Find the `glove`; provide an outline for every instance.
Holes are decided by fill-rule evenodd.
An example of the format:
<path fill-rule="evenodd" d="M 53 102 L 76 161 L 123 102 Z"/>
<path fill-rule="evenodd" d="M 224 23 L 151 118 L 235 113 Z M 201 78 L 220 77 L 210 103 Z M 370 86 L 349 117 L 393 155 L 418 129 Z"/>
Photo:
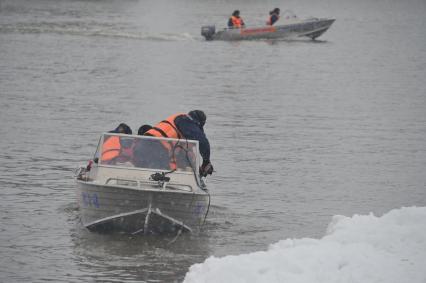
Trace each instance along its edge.
<path fill-rule="evenodd" d="M 199 169 L 200 176 L 205 177 L 208 175 L 212 175 L 214 169 L 213 168 L 212 164 L 208 161 L 207 162 L 203 162 L 202 166 Z"/>
<path fill-rule="evenodd" d="M 90 160 L 88 163 L 87 167 L 86 165 L 86 170 L 88 173 L 91 169 L 93 164 L 93 160 Z"/>

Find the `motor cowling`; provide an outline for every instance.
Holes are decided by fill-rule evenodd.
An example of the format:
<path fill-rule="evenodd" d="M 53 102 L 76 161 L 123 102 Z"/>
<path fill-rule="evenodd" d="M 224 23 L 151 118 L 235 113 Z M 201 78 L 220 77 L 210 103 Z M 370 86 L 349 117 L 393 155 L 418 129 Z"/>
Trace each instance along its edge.
<path fill-rule="evenodd" d="M 211 26 L 202 26 L 201 31 L 201 35 L 205 37 L 207 41 L 208 40 L 212 40 L 213 36 L 215 33 L 215 26 L 209 25 Z"/>

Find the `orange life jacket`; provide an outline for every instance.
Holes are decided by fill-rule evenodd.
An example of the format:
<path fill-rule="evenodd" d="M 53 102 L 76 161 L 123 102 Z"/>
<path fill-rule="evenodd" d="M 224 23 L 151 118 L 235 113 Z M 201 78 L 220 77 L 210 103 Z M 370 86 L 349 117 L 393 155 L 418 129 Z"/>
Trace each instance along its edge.
<path fill-rule="evenodd" d="M 269 18 L 266 23 L 268 25 L 272 25 L 272 16 L 275 15 L 277 16 L 277 22 L 279 18 L 279 15 L 275 14 L 273 14 L 269 16 Z"/>
<path fill-rule="evenodd" d="M 179 131 L 175 123 L 176 117 L 183 115 L 188 116 L 184 113 L 179 113 L 169 117 L 155 125 L 154 127 L 145 133 L 145 135 L 150 136 L 158 137 L 171 138 L 179 139 L 183 138 L 182 134 Z M 169 164 L 171 169 L 174 170 L 177 168 L 174 149 L 174 144 L 168 141 L 161 141 L 162 145 L 167 149 L 171 158 Z"/>
<path fill-rule="evenodd" d="M 109 161 L 119 156 L 121 149 L 120 138 L 117 136 L 111 136 L 103 143 L 102 148 L 101 161 Z"/>
<path fill-rule="evenodd" d="M 179 113 L 174 115 L 173 115 L 155 125 L 154 127 L 145 133 L 145 135 L 147 135 L 157 137 L 174 138 L 178 139 L 182 138 L 182 136 L 175 124 L 175 118 L 182 115 L 188 115 L 183 113 Z"/>
<path fill-rule="evenodd" d="M 238 18 L 234 16 L 231 16 L 231 20 L 232 20 L 233 27 L 240 28 L 241 28 L 243 24 L 243 20 L 239 17 Z"/>

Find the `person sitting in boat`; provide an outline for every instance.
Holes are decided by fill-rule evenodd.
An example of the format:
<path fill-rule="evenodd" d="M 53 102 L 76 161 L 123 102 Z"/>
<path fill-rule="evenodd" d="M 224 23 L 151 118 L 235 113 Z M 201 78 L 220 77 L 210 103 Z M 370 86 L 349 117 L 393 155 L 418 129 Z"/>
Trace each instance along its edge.
<path fill-rule="evenodd" d="M 133 157 L 132 162 L 136 167 L 143 168 L 148 168 L 163 169 L 168 168 L 168 162 L 163 162 L 161 158 L 153 157 L 153 153 L 160 151 L 160 154 L 163 150 L 161 145 L 153 141 L 146 142 L 145 140 L 135 139 L 133 147 Z M 146 124 L 141 126 L 138 130 L 138 135 L 142 136 L 148 131 L 154 127 Z"/>
<path fill-rule="evenodd" d="M 131 151 L 132 145 L 132 141 L 118 136 L 106 136 L 103 143 L 102 147 L 101 160 L 104 163 L 108 164 L 123 163 L 128 161 L 131 159 L 132 149 Z M 115 129 L 108 132 L 113 133 L 125 134 L 132 135 L 132 130 L 126 123 L 122 123 Z"/>
<path fill-rule="evenodd" d="M 148 130 L 144 135 L 148 136 L 181 139 L 197 140 L 199 143 L 199 150 L 203 160 L 202 166 L 199 169 L 200 175 L 204 177 L 213 172 L 213 167 L 210 161 L 210 145 L 203 128 L 206 121 L 206 116 L 204 112 L 200 110 L 191 110 L 188 114 L 182 113 L 176 114 L 171 116 L 155 125 L 152 129 Z M 176 164 L 173 165 L 175 153 L 170 144 L 162 142 L 161 144 L 163 148 L 167 150 L 167 162 L 169 162 L 170 169 L 176 169 Z"/>
<path fill-rule="evenodd" d="M 272 26 L 273 24 L 279 20 L 280 9 L 278 8 L 276 8 L 271 11 L 270 11 L 269 15 L 270 14 L 269 18 L 266 24 Z"/>
<path fill-rule="evenodd" d="M 228 23 L 228 27 L 231 28 L 241 28 L 245 26 L 245 24 L 243 20 L 240 16 L 240 12 L 239 10 L 235 10 L 230 18 L 229 17 Z"/>

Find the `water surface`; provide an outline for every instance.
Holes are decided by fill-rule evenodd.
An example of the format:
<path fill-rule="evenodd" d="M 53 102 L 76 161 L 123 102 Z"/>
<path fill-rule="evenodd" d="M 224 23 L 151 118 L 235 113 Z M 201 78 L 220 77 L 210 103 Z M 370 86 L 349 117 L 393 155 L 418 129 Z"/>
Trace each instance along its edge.
<path fill-rule="evenodd" d="M 337 19 L 332 28 L 315 42 L 309 40 L 229 42 L 205 42 L 199 34 L 201 24 L 223 24 L 234 9 L 239 8 L 246 22 L 256 24 L 264 21 L 269 10 L 283 4 L 273 1 L 130 1 L 2 0 L 0 4 L 0 188 L 0 281 L 11 282 L 97 282 L 180 282 L 191 264 L 204 261 L 210 255 L 220 256 L 264 250 L 270 244 L 289 237 L 321 237 L 332 216 L 372 213 L 380 214 L 402 206 L 426 206 L 426 41 L 426 4 L 423 0 L 335 1 L 288 1 L 282 10 L 291 9 L 300 17 L 332 17 Z M 72 170 L 92 157 L 101 132 L 113 129 L 121 122 L 127 122 L 135 131 L 142 124 L 155 123 L 176 112 L 186 112 L 193 109 L 203 109 L 208 115 L 206 131 L 212 145 L 212 162 L 217 172 L 207 180 L 213 200 L 206 227 L 200 235 L 184 235 L 171 245 L 169 238 L 148 238 L 90 233 L 80 226 Z"/>

